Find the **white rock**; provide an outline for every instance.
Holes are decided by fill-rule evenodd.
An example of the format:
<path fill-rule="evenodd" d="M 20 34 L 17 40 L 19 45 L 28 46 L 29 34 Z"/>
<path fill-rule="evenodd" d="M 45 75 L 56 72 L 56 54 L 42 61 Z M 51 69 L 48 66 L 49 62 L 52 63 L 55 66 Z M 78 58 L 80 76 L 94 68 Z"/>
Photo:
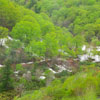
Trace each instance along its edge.
<path fill-rule="evenodd" d="M 46 77 L 45 76 L 41 76 L 38 78 L 44 80 Z"/>
<path fill-rule="evenodd" d="M 100 51 L 100 46 L 95 47 L 97 48 L 97 51 Z"/>
<path fill-rule="evenodd" d="M 12 39 L 9 35 L 8 38 L 9 40 L 13 40 L 13 37 Z"/>
<path fill-rule="evenodd" d="M 0 68 L 4 67 L 5 66 L 0 64 Z"/>
<path fill-rule="evenodd" d="M 48 69 L 55 74 L 56 73 L 58 72 L 55 71 L 51 68 Z"/>
<path fill-rule="evenodd" d="M 27 64 L 33 64 L 33 62 L 27 62 Z"/>
<path fill-rule="evenodd" d="M 27 71 L 28 74 L 31 74 L 31 71 Z"/>
<path fill-rule="evenodd" d="M 25 65 L 27 63 L 21 63 L 21 65 Z"/>
<path fill-rule="evenodd" d="M 65 69 L 69 72 L 72 72 L 72 70 L 70 69 Z"/>
<path fill-rule="evenodd" d="M 82 50 L 83 51 L 87 50 L 86 49 L 86 45 L 83 45 Z"/>
<path fill-rule="evenodd" d="M 100 62 L 100 56 L 98 55 L 96 55 L 94 56 L 95 60 L 94 62 Z"/>
<path fill-rule="evenodd" d="M 16 74 L 17 74 L 20 72 L 18 71 L 13 72 Z"/>
<path fill-rule="evenodd" d="M 84 61 L 88 60 L 89 56 L 90 55 L 85 54 L 84 55 L 80 55 L 80 57 L 79 55 L 80 61 Z"/>

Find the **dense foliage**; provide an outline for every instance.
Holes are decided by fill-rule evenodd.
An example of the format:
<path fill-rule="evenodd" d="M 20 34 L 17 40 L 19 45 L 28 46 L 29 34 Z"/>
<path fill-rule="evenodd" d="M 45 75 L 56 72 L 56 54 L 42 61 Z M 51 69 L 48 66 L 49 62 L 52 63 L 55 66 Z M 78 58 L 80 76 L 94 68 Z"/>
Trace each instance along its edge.
<path fill-rule="evenodd" d="M 69 77 L 63 82 L 61 80 L 57 80 L 53 81 L 51 85 L 45 88 L 42 88 L 39 90 L 29 94 L 23 95 L 23 97 L 18 99 L 17 98 L 13 100 L 30 100 L 28 99 L 33 100 L 100 100 L 99 98 L 100 88 L 100 74 L 99 72 L 100 68 L 96 68 L 93 66 L 89 67 L 91 66 L 85 66 L 87 67 L 82 66 L 83 69 L 84 67 L 84 71 L 82 68 L 81 71 L 76 74 Z"/>
<path fill-rule="evenodd" d="M 98 39 L 100 39 L 99 37 L 100 29 L 99 31 L 100 27 L 100 1 L 98 0 L 73 0 L 75 1 L 71 0 L 55 0 L 57 1 L 51 0 L 39 0 L 41 1 L 36 0 L 35 4 L 30 2 L 35 1 L 33 0 L 29 0 L 25 5 L 27 8 L 27 4 L 30 3 L 32 4 L 31 9 L 36 10 L 34 11 L 38 13 L 45 12 L 49 17 L 50 15 L 50 17 L 54 24 L 60 26 L 68 28 L 70 32 L 74 35 L 80 34 L 85 36 L 86 41 L 91 42 L 93 38 L 93 41 L 95 37 Z M 26 1 L 24 0 L 19 0 L 24 2 Z M 16 2 L 20 4 L 22 3 Z"/>
<path fill-rule="evenodd" d="M 0 100 L 11 100 L 16 94 L 15 100 L 93 100 L 99 100 L 100 83 L 99 79 L 100 77 L 99 73 L 100 73 L 99 69 L 100 65 L 99 63 L 93 62 L 94 56 L 97 57 L 97 61 L 100 57 L 100 47 L 97 51 L 97 46 L 100 46 L 100 0 L 0 0 Z M 85 54 L 86 57 L 88 52 L 89 57 L 88 61 L 80 62 L 80 55 Z M 82 50 L 84 44 L 88 47 L 92 47 L 92 53 L 90 48 L 86 51 Z M 15 93 L 12 95 L 8 92 L 10 91 Z"/>

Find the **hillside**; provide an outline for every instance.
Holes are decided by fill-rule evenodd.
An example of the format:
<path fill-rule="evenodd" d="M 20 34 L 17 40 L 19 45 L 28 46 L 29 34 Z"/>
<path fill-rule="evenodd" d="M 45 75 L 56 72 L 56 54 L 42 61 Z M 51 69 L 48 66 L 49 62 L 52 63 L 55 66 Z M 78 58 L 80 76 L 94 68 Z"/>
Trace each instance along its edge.
<path fill-rule="evenodd" d="M 99 84 L 100 84 L 99 78 L 100 70 L 100 11 L 100 1 L 98 0 L 40 0 L 0 0 L 0 100 L 100 100 L 100 88 Z"/>

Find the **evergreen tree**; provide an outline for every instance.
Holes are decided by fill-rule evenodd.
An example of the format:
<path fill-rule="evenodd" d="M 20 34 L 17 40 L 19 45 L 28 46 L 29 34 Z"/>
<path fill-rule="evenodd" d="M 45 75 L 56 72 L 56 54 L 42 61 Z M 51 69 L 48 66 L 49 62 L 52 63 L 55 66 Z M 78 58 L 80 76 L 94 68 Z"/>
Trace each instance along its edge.
<path fill-rule="evenodd" d="M 7 90 L 13 89 L 13 83 L 11 75 L 12 75 L 11 66 L 11 62 L 8 58 L 5 62 L 5 65 L 2 70 L 2 74 L 0 75 L 2 75 L 1 82 L 1 87 L 0 92 L 5 91 L 9 91 Z"/>

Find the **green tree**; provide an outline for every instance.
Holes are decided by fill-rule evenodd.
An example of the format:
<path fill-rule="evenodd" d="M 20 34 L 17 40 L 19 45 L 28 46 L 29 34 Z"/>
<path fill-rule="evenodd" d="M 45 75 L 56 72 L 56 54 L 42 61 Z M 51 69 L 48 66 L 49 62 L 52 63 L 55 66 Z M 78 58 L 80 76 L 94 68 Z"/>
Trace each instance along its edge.
<path fill-rule="evenodd" d="M 8 29 L 4 27 L 0 26 L 0 39 L 5 38 L 8 36 Z"/>
<path fill-rule="evenodd" d="M 57 42 L 59 42 L 57 38 L 57 34 L 53 32 L 51 33 L 49 33 L 45 35 L 44 40 L 46 47 L 46 52 L 45 56 L 47 57 L 51 57 L 56 56 L 58 55 L 59 43 Z"/>
<path fill-rule="evenodd" d="M 12 76 L 11 64 L 11 60 L 9 60 L 7 59 L 4 64 L 5 64 L 5 65 L 2 70 L 2 74 L 0 75 L 2 75 L 1 82 L 1 87 L 0 91 L 2 92 L 3 91 L 7 91 L 13 89 L 13 82 L 12 78 L 11 74 Z"/>
<path fill-rule="evenodd" d="M 21 15 L 22 15 L 20 11 L 19 12 L 19 8 L 18 10 L 15 5 L 8 0 L 0 0 L 0 25 L 8 28 L 8 29 L 12 29 L 12 28 L 16 23 L 17 22 L 21 19 Z"/>
<path fill-rule="evenodd" d="M 0 26 L 0 40 L 1 38 L 0 43 L 1 47 L 2 45 L 4 40 L 2 39 L 7 38 L 8 34 L 8 32 L 9 32 L 7 28 Z"/>
<path fill-rule="evenodd" d="M 35 21 L 34 23 L 27 21 L 22 21 L 18 23 L 14 26 L 16 27 L 13 27 L 11 34 L 12 37 L 16 39 L 20 39 L 19 40 L 26 43 L 27 45 L 29 42 L 30 41 L 33 39 L 39 39 L 41 35 L 41 32 L 39 24 Z"/>
<path fill-rule="evenodd" d="M 35 56 L 35 55 L 41 57 L 41 56 L 45 56 L 46 49 L 45 42 L 43 41 L 38 41 L 32 40 L 34 41 L 31 41 L 29 45 L 26 47 L 26 51 L 31 53 L 31 54 Z"/>

